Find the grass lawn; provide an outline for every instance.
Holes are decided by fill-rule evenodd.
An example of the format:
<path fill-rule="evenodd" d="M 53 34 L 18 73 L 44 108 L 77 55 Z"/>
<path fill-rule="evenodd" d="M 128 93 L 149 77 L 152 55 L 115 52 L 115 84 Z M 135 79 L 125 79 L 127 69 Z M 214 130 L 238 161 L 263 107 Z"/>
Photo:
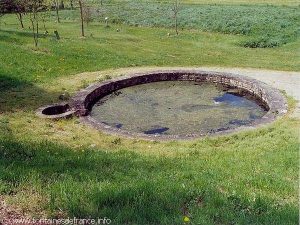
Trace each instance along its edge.
<path fill-rule="evenodd" d="M 37 118 L 34 113 L 38 107 L 58 101 L 58 96 L 65 92 L 72 94 L 90 83 L 121 75 L 135 67 L 148 66 L 203 66 L 246 67 L 293 71 L 300 71 L 299 54 L 300 41 L 298 37 L 276 48 L 245 48 L 239 44 L 248 39 L 253 34 L 215 33 L 209 28 L 205 33 L 201 28 L 185 29 L 177 36 L 173 35 L 173 30 L 164 24 L 157 27 L 137 27 L 122 23 L 112 24 L 106 29 L 102 23 L 92 22 L 87 28 L 87 38 L 80 38 L 80 24 L 75 20 L 76 12 L 64 11 L 62 15 L 63 20 L 60 25 L 52 21 L 45 23 L 51 35 L 40 37 L 39 49 L 34 49 L 28 21 L 24 30 L 20 29 L 15 16 L 9 15 L 1 19 L 0 42 L 0 194 L 10 204 L 31 216 L 59 218 L 73 217 L 82 218 L 108 217 L 116 224 L 183 224 L 183 217 L 188 216 L 191 224 L 279 224 L 298 224 L 299 120 L 286 116 L 273 123 L 258 129 L 220 137 L 207 137 L 200 140 L 186 141 L 154 142 L 122 138 L 104 134 L 80 123 L 78 119 L 51 121 Z M 294 8 L 278 7 L 275 11 L 294 13 Z M 62 39 L 58 41 L 52 36 L 53 30 L 58 30 Z M 289 98 L 290 109 L 294 107 L 295 101 Z M 294 21 L 293 15 L 289 20 L 285 18 L 287 25 Z M 286 33 L 295 28 L 292 24 Z M 100 71 L 92 74 L 88 71 Z"/>

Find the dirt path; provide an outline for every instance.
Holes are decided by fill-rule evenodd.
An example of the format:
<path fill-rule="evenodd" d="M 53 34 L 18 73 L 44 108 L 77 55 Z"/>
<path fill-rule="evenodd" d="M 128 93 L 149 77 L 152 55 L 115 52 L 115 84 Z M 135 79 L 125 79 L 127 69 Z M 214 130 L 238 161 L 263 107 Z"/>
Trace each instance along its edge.
<path fill-rule="evenodd" d="M 0 195 L 0 225 L 14 225 L 13 220 L 17 220 L 22 219 L 24 218 L 21 213 L 18 212 L 11 207 L 8 206 L 2 198 Z"/>

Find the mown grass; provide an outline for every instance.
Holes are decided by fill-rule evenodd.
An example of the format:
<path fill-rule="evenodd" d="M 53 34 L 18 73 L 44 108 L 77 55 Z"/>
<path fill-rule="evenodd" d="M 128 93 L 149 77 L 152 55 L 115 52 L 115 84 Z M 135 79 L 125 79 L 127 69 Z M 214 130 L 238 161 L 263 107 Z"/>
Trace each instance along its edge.
<path fill-rule="evenodd" d="M 76 119 L 57 121 L 49 121 L 35 117 L 35 111 L 38 107 L 57 101 L 60 94 L 66 91 L 72 94 L 90 82 L 124 74 L 127 70 L 113 70 L 120 67 L 153 66 L 231 66 L 263 68 L 299 71 L 299 41 L 292 42 L 278 48 L 266 49 L 250 49 L 239 46 L 240 42 L 249 38 L 237 35 L 212 33 L 182 30 L 179 36 L 167 35 L 172 29 L 135 27 L 117 24 L 105 28 L 102 23 L 92 22 L 87 28 L 87 38 L 80 38 L 80 24 L 72 19 L 63 18 L 61 25 L 49 20 L 46 25 L 50 35 L 41 37 L 38 49 L 33 48 L 33 41 L 29 28 L 29 22 L 25 21 L 26 29 L 20 31 L 16 18 L 12 15 L 3 17 L 0 34 L 0 193 L 11 204 L 32 216 L 41 217 L 110 217 L 114 224 L 182 224 L 185 215 L 191 219 L 191 224 L 296 224 L 298 220 L 298 202 L 297 197 L 299 160 L 298 155 L 299 140 L 298 135 L 299 120 L 285 117 L 275 123 L 259 129 L 226 136 L 189 141 L 153 142 L 126 139 L 104 134 L 82 124 Z M 111 69 L 103 72 L 72 75 L 80 72 L 102 70 Z M 57 29 L 63 39 L 57 41 L 52 34 Z"/>
<path fill-rule="evenodd" d="M 201 141 L 150 144 L 167 151 L 175 151 L 173 156 L 158 155 L 154 152 L 147 156 L 135 153 L 128 147 L 115 145 L 118 151 L 113 153 L 108 150 L 89 147 L 84 147 L 76 150 L 48 141 L 27 141 L 15 139 L 10 136 L 2 137 L 0 143 L 1 194 L 11 195 L 11 201 L 20 206 L 31 209 L 38 216 L 40 211 L 53 216 L 74 216 L 83 218 L 90 217 L 109 217 L 117 224 L 171 224 L 182 224 L 183 215 L 187 215 L 191 218 L 192 224 L 250 224 L 296 224 L 298 220 L 297 199 L 298 161 L 298 139 L 294 120 L 288 120 L 260 130 L 227 137 L 213 138 L 208 138 Z M 185 148 L 184 153 L 175 153 L 177 148 Z M 39 203 L 34 203 L 34 199 L 39 199 Z"/>

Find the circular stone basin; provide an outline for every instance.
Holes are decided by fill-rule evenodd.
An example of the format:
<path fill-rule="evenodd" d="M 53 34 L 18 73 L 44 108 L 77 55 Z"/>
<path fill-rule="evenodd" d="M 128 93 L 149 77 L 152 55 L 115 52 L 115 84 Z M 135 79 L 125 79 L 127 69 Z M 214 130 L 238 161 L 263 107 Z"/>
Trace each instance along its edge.
<path fill-rule="evenodd" d="M 229 89 L 221 85 L 205 82 L 200 83 L 189 81 L 161 81 L 133 86 L 118 90 L 109 95 L 102 98 L 93 106 L 90 115 L 96 120 L 113 127 L 122 129 L 130 132 L 141 133 L 151 135 L 189 135 L 199 133 L 206 134 L 226 130 L 233 129 L 242 125 L 249 125 L 255 120 L 263 117 L 267 112 L 266 108 L 261 105 L 251 96 L 240 94 L 238 89 Z"/>
<path fill-rule="evenodd" d="M 245 77 L 228 73 L 221 73 L 186 69 L 188 70 L 165 70 L 142 73 L 136 73 L 92 85 L 81 91 L 73 97 L 70 106 L 82 120 L 98 129 L 114 134 L 119 134 L 129 137 L 137 137 L 147 139 L 186 139 L 204 136 L 210 134 L 227 133 L 243 129 L 255 127 L 262 124 L 274 121 L 279 116 L 284 115 L 287 111 L 287 104 L 286 100 L 279 91 L 259 81 Z"/>

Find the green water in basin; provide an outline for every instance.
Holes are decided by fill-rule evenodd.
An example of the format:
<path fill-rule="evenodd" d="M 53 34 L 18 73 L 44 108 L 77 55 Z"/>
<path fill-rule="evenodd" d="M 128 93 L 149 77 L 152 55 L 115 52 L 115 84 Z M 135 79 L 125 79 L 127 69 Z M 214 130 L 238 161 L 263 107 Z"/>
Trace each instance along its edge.
<path fill-rule="evenodd" d="M 235 128 L 244 125 L 249 125 L 256 119 L 263 117 L 266 112 L 266 110 L 254 101 L 248 98 L 229 93 L 227 89 L 221 86 L 210 83 L 197 83 L 189 81 L 164 81 L 138 85 L 121 89 L 99 100 L 93 107 L 91 111 L 91 116 L 99 121 L 113 127 L 133 132 L 143 133 L 151 135 L 180 135 L 212 133 Z"/>

